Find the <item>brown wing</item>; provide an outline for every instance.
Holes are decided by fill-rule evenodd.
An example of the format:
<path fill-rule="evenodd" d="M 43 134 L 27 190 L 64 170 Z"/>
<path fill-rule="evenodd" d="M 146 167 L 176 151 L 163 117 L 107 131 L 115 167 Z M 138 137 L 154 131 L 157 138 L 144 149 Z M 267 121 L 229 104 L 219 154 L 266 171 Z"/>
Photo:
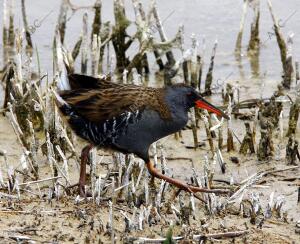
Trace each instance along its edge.
<path fill-rule="evenodd" d="M 144 110 L 145 108 L 149 108 L 158 111 L 161 117 L 166 119 L 170 118 L 170 113 L 163 98 L 164 96 L 164 89 L 147 88 L 133 85 L 122 85 L 115 88 L 97 89 L 91 90 L 83 89 L 65 92 L 61 94 L 62 98 L 69 104 L 76 109 L 77 113 L 89 120 L 93 122 L 100 122 L 117 116 L 126 111 L 134 112 Z"/>
<path fill-rule="evenodd" d="M 82 89 L 100 89 L 115 88 L 121 85 L 114 83 L 110 82 L 110 77 L 102 78 L 95 78 L 95 77 L 78 74 L 69 74 L 68 77 L 71 89 L 73 90 Z"/>

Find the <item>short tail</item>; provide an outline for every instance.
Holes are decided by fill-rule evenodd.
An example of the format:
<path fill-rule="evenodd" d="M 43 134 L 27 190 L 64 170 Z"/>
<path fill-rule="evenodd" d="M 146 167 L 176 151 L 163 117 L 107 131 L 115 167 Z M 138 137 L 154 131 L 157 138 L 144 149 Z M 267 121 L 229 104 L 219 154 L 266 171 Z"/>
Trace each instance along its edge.
<path fill-rule="evenodd" d="M 55 100 L 55 102 L 57 106 L 61 112 L 64 116 L 71 116 L 75 112 L 73 107 L 66 102 L 56 91 L 52 90 Z"/>
<path fill-rule="evenodd" d="M 55 98 L 55 101 L 58 107 L 60 112 L 64 115 L 63 117 L 66 121 L 71 127 L 78 136 L 89 141 L 90 139 L 89 135 L 90 134 L 86 133 L 85 128 L 90 125 L 90 122 L 85 119 L 81 116 L 77 114 L 76 110 L 63 99 L 56 91 L 52 90 L 53 94 Z"/>

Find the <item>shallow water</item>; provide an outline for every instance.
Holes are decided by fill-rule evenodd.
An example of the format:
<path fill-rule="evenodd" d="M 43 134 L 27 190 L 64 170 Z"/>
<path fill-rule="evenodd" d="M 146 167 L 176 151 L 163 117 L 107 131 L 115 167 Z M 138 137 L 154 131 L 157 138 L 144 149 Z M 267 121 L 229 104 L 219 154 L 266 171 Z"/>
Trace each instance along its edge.
<path fill-rule="evenodd" d="M 253 11 L 248 8 L 243 39 L 243 47 L 242 70 L 240 70 L 234 56 L 234 49 L 241 18 L 243 1 L 230 0 L 224 1 L 213 0 L 209 1 L 199 0 L 173 0 L 172 2 L 164 0 L 158 1 L 158 8 L 168 37 L 172 38 L 175 34 L 178 28 L 179 24 L 183 24 L 185 28 L 185 48 L 190 48 L 190 36 L 194 32 L 199 42 L 199 51 L 201 52 L 203 48 L 203 40 L 205 37 L 205 60 L 206 64 L 204 72 L 206 73 L 212 47 L 216 38 L 218 39 L 218 45 L 217 54 L 215 59 L 214 80 L 240 80 L 242 85 L 256 84 L 256 88 L 261 84 L 262 80 L 266 80 L 266 91 L 268 94 L 268 87 L 275 87 L 276 83 L 280 81 L 282 68 L 276 38 L 267 32 L 272 32 L 272 20 L 265 0 L 261 2 L 260 40 L 265 44 L 261 47 L 259 59 L 258 70 L 259 76 L 254 79 L 249 60 L 246 54 L 247 46 L 249 39 L 250 26 L 253 16 Z M 52 53 L 51 49 L 54 31 L 57 20 L 61 0 L 43 1 L 31 0 L 26 2 L 28 23 L 36 29 L 32 36 L 34 44 L 39 50 L 42 72 L 52 74 Z M 300 60 L 300 55 L 299 49 L 300 45 L 299 31 L 300 27 L 300 2 L 296 0 L 289 0 L 283 1 L 277 0 L 273 0 L 273 9 L 277 17 L 285 27 L 282 28 L 285 38 L 290 31 L 295 33 L 293 50 L 294 60 Z M 86 10 L 89 14 L 89 23 L 93 20 L 93 11 L 84 9 L 76 11 L 67 23 L 66 36 L 66 44 L 67 48 L 72 49 L 80 34 L 82 27 L 82 15 Z M 109 20 L 113 21 L 112 1 L 107 0 L 103 0 L 103 6 L 102 11 L 103 21 Z M 22 28 L 22 17 L 20 11 L 20 1 L 15 1 L 15 26 Z M 130 20 L 134 20 L 134 15 L 131 1 L 125 1 L 126 9 Z M 72 3 L 79 6 L 91 6 L 94 1 L 73 0 Z M 136 51 L 137 45 L 133 45 L 129 55 Z M 157 68 L 156 64 L 152 63 L 152 69 L 153 73 Z M 1 27 L 3 19 L 3 12 L 0 10 Z M 36 21 L 42 21 L 40 26 L 35 27 Z M 150 1 L 143 0 L 146 8 Z M 3 5 L 3 0 L 1 0 L 0 4 Z M 2 31 L 0 37 L 2 41 Z M 178 50 L 177 55 L 181 55 Z M 68 16 L 72 15 L 69 11 Z M 0 53 L 2 54 L 2 45 Z"/>

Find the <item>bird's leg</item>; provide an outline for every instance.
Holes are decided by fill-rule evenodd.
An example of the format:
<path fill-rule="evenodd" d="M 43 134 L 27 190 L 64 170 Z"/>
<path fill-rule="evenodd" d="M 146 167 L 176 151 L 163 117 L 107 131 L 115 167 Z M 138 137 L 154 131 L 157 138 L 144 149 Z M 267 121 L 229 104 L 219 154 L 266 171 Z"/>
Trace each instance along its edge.
<path fill-rule="evenodd" d="M 93 145 L 87 145 L 82 149 L 81 156 L 80 174 L 79 183 L 79 193 L 81 197 L 83 197 L 85 196 L 85 192 L 86 174 L 86 165 L 88 160 L 88 156 L 90 151 L 93 147 Z"/>
<path fill-rule="evenodd" d="M 193 186 L 189 185 L 186 183 L 181 181 L 167 176 L 161 173 L 154 167 L 153 163 L 149 161 L 149 162 L 146 163 L 147 168 L 150 174 L 157 178 L 164 180 L 169 183 L 181 189 L 191 193 L 201 192 L 210 193 L 228 193 L 228 191 L 227 190 L 219 189 L 207 189 Z"/>

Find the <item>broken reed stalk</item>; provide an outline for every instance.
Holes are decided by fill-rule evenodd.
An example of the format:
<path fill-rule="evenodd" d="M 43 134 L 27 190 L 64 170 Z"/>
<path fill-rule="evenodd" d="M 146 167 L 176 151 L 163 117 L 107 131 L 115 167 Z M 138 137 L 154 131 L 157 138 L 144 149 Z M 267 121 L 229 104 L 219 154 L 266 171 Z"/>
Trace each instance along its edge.
<path fill-rule="evenodd" d="M 235 150 L 234 145 L 233 138 L 232 125 L 231 120 L 227 120 L 227 152 L 233 151 Z M 231 116 L 232 112 L 231 105 L 231 98 L 229 95 L 228 106 L 228 116 L 232 117 Z"/>
<path fill-rule="evenodd" d="M 32 171 L 36 179 L 38 178 L 38 174 L 36 170 L 38 168 L 36 164 L 32 161 L 32 157 L 28 157 L 27 152 L 30 151 L 27 141 L 23 132 L 14 114 L 13 109 L 13 108 L 10 102 L 8 102 L 9 115 L 8 116 L 10 122 L 14 131 L 17 136 L 19 142 L 22 148 L 23 154 L 26 158 L 30 165 L 32 169 Z"/>
<path fill-rule="evenodd" d="M 289 114 L 288 131 L 286 135 L 288 137 L 289 137 L 296 134 L 297 125 L 300 111 L 300 97 L 298 96 L 293 104 L 291 105 Z"/>
<path fill-rule="evenodd" d="M 156 22 L 156 26 L 157 28 L 162 42 L 167 42 L 168 40 L 163 27 L 160 16 L 159 17 L 159 12 L 158 12 L 156 0 L 151 0 L 153 8 L 153 15 Z M 168 62 L 171 66 L 174 64 L 175 64 L 175 59 L 172 51 L 170 50 L 169 49 L 166 53 L 166 55 Z"/>
<path fill-rule="evenodd" d="M 205 241 L 209 239 L 221 239 L 234 238 L 238 237 L 243 236 L 249 233 L 249 231 L 247 230 L 243 231 L 237 231 L 221 233 L 208 234 L 200 235 L 194 235 L 193 238 L 194 240 L 201 241 L 199 242 Z"/>
<path fill-rule="evenodd" d="M 65 32 L 66 28 L 67 16 L 67 12 L 69 5 L 69 1 L 67 0 L 61 0 L 60 10 L 58 18 L 58 23 L 57 28 L 60 34 L 60 40 L 63 45 L 64 42 Z"/>
<path fill-rule="evenodd" d="M 35 46 L 36 55 L 38 70 L 38 77 L 42 77 L 41 74 L 41 70 L 40 61 L 39 52 L 37 46 Z"/>
<path fill-rule="evenodd" d="M 274 147 L 272 135 L 273 130 L 272 126 L 268 121 L 265 126 L 261 126 L 261 138 L 258 146 L 257 153 L 257 157 L 259 161 L 262 161 L 271 159 L 274 154 Z"/>
<path fill-rule="evenodd" d="M 203 57 L 202 59 L 200 55 L 197 55 L 197 60 L 198 76 L 198 82 L 197 80 L 198 88 L 199 92 L 201 89 L 201 83 L 202 75 L 203 61 Z"/>
<path fill-rule="evenodd" d="M 223 147 L 223 130 L 222 126 L 218 128 L 218 147 L 221 151 Z"/>
<path fill-rule="evenodd" d="M 94 36 L 94 35 L 99 36 L 100 36 L 100 32 L 102 24 L 101 16 L 102 4 L 102 0 L 96 0 L 94 6 L 95 15 L 94 16 L 94 20 L 92 25 L 91 40 L 93 40 Z"/>
<path fill-rule="evenodd" d="M 198 87 L 199 91 L 201 91 L 202 79 L 203 70 L 204 62 L 204 58 L 205 54 L 206 46 L 205 38 L 203 38 L 202 43 L 202 47 L 201 54 L 197 57 L 199 65 L 198 64 L 199 69 L 198 74 Z"/>
<path fill-rule="evenodd" d="M 30 148 L 30 157 L 32 160 L 32 164 L 34 168 L 35 176 L 37 178 L 38 178 L 39 168 L 37 161 L 37 153 L 39 144 L 35 135 L 35 132 L 33 127 L 33 123 L 28 119 L 27 120 L 30 129 L 31 137 L 31 141 L 29 142 Z"/>
<path fill-rule="evenodd" d="M 9 17 L 9 21 L 8 38 L 8 45 L 9 45 L 11 49 L 10 51 L 14 51 L 12 49 L 14 45 L 15 38 L 14 27 L 14 1 L 8 1 L 9 3 L 9 11 L 8 9 Z"/>
<path fill-rule="evenodd" d="M 132 43 L 131 39 L 127 41 L 127 32 L 126 30 L 130 24 L 130 22 L 127 18 L 126 16 L 124 2 L 121 0 L 115 0 L 113 4 L 115 23 L 114 29 L 114 33 L 112 37 L 112 43 L 115 51 L 116 57 L 116 66 L 119 73 L 121 74 L 128 65 L 129 61 L 126 54 L 127 49 L 129 48 Z"/>
<path fill-rule="evenodd" d="M 6 85 L 5 90 L 3 106 L 4 112 L 7 108 L 8 102 L 12 101 L 11 100 L 11 93 L 14 94 L 13 85 L 15 74 L 15 67 L 14 63 L 10 62 L 9 62 L 6 67 L 4 71 L 4 74 L 2 78 L 3 83 Z"/>
<path fill-rule="evenodd" d="M 23 0 L 21 1 L 22 7 L 22 13 L 23 23 L 25 30 L 25 35 L 27 43 L 27 48 L 25 49 L 29 50 L 32 50 L 33 48 L 32 42 L 31 35 L 28 24 L 27 19 L 26 11 L 25 6 L 25 0 Z"/>
<path fill-rule="evenodd" d="M 248 0 L 244 0 L 242 16 L 241 19 L 239 32 L 237 38 L 235 47 L 235 51 L 236 53 L 240 53 L 241 52 L 242 40 L 244 25 L 246 14 L 247 12 Z"/>
<path fill-rule="evenodd" d="M 62 175 L 63 175 L 66 181 L 66 185 L 70 185 L 69 171 L 68 162 L 68 161 L 65 155 L 59 145 L 55 145 L 57 146 L 55 147 L 59 154 L 62 159 L 63 163 L 63 171 Z"/>
<path fill-rule="evenodd" d="M 96 170 L 96 162 L 97 158 L 96 151 L 97 150 L 93 149 L 91 150 L 90 150 L 89 154 L 90 172 L 90 178 L 92 194 L 92 199 L 95 200 L 95 195 L 96 197 L 95 191 L 97 179 Z"/>
<path fill-rule="evenodd" d="M 299 62 L 297 60 L 295 63 L 295 75 L 296 85 L 297 85 L 299 80 L 300 80 L 299 66 Z"/>
<path fill-rule="evenodd" d="M 92 45 L 91 60 L 91 69 L 93 77 L 98 75 L 99 59 L 101 47 L 101 39 L 99 35 L 94 34 L 92 41 Z"/>
<path fill-rule="evenodd" d="M 136 35 L 140 44 L 139 52 L 133 57 L 131 61 L 128 65 L 126 69 L 128 70 L 129 75 L 134 67 L 139 71 L 141 71 L 143 67 L 142 62 L 146 51 L 157 49 L 161 49 L 162 51 L 166 52 L 172 48 L 175 47 L 179 48 L 182 47 L 182 33 L 183 31 L 182 26 L 180 26 L 176 35 L 172 40 L 168 41 L 159 42 L 155 42 L 150 31 L 151 25 L 150 18 L 147 19 L 146 23 L 142 21 L 138 8 L 138 2 L 135 0 L 133 2 L 135 12 L 137 28 L 137 32 Z M 153 1 L 149 12 L 153 11 Z"/>
<path fill-rule="evenodd" d="M 259 120 L 259 108 L 256 108 L 255 111 L 253 125 L 252 135 L 253 137 L 252 139 L 255 146 L 256 144 L 256 134 L 258 133 L 256 133 Z"/>
<path fill-rule="evenodd" d="M 222 126 L 224 121 L 223 117 L 221 120 L 218 120 L 217 116 L 215 114 L 211 114 L 212 119 L 214 119 L 215 120 L 217 124 L 213 126 L 212 127 L 212 122 L 209 123 L 211 123 L 210 128 L 211 126 L 210 130 L 212 134 L 213 132 L 216 137 L 216 135 L 215 131 L 218 129 L 218 147 L 221 151 L 222 150 L 223 144 L 223 130 Z"/>
<path fill-rule="evenodd" d="M 197 81 L 198 81 L 197 76 L 197 51 L 198 43 L 195 37 L 195 34 L 192 34 L 191 38 L 192 42 L 192 48 L 191 67 L 191 84 L 190 84 L 193 88 L 197 89 L 198 86 Z M 196 118 L 196 108 L 193 107 L 191 110 L 191 123 L 193 135 L 194 143 L 194 148 L 197 149 L 198 147 L 197 125 Z"/>
<path fill-rule="evenodd" d="M 212 136 L 211 134 L 209 125 L 208 120 L 208 112 L 205 111 L 205 115 L 202 116 L 202 118 L 204 122 L 207 138 L 209 142 L 210 149 L 212 153 L 213 156 L 214 154 L 214 146 Z"/>
<path fill-rule="evenodd" d="M 293 38 L 294 34 L 292 33 L 288 36 L 287 41 L 287 53 L 286 60 L 284 68 L 284 78 L 282 83 L 284 87 L 290 89 L 294 69 L 293 68 L 292 51 Z"/>
<path fill-rule="evenodd" d="M 73 59 L 74 63 L 80 51 L 81 46 L 82 42 L 83 39 L 82 34 L 81 34 L 72 51 L 72 55 L 71 55 Z"/>
<path fill-rule="evenodd" d="M 197 89 L 198 85 L 197 72 L 197 59 L 198 45 L 199 45 L 197 41 L 194 32 L 191 37 L 192 45 L 192 49 L 191 66 L 191 84 L 190 84 L 193 88 Z"/>
<path fill-rule="evenodd" d="M 8 34 L 9 24 L 8 15 L 9 7 L 8 5 L 10 1 L 8 0 L 3 0 L 3 27 L 2 32 L 3 50 L 3 64 L 5 64 L 7 60 L 8 52 L 7 48 L 8 44 Z"/>
<path fill-rule="evenodd" d="M 188 59 L 185 59 L 182 64 L 183 71 L 184 81 L 185 84 L 190 84 L 189 73 L 188 65 L 189 61 Z"/>
<path fill-rule="evenodd" d="M 205 84 L 205 89 L 204 94 L 207 95 L 211 95 L 212 93 L 211 89 L 211 85 L 213 80 L 213 75 L 214 61 L 216 53 L 217 45 L 218 45 L 218 41 L 216 40 L 212 51 L 210 64 L 208 72 L 206 77 Z"/>
<path fill-rule="evenodd" d="M 17 74 L 16 72 L 17 78 L 17 82 L 20 84 L 22 84 L 23 80 L 22 63 L 22 57 L 23 39 L 21 33 L 18 31 L 16 34 L 15 44 L 16 52 L 16 64 Z"/>
<path fill-rule="evenodd" d="M 260 11 L 260 1 L 254 1 L 253 4 L 254 4 L 253 8 L 254 14 L 254 19 L 252 23 L 251 24 L 251 29 L 250 38 L 248 46 L 248 52 L 257 52 L 259 48 L 260 43 L 259 34 L 259 29 Z"/>
<path fill-rule="evenodd" d="M 221 170 L 221 171 L 224 175 L 226 171 L 226 165 L 223 158 L 222 154 L 220 150 L 220 149 L 219 147 L 216 151 L 216 152 L 215 156 L 217 160 L 219 163 Z"/>
<path fill-rule="evenodd" d="M 165 67 L 160 54 L 158 50 L 156 49 L 153 50 L 153 51 L 155 58 L 157 64 L 159 68 L 159 70 L 163 70 L 164 68 Z"/>
<path fill-rule="evenodd" d="M 193 136 L 194 142 L 194 149 L 196 150 L 198 147 L 198 143 L 199 145 L 198 140 L 197 130 L 196 117 L 196 113 L 195 108 L 192 108 L 190 112 L 191 118 L 191 123 Z"/>
<path fill-rule="evenodd" d="M 249 149 L 250 151 L 250 153 L 255 153 L 255 150 L 253 138 L 253 133 L 248 122 L 246 122 L 245 125 L 246 130 L 246 134 L 244 138 L 240 147 L 240 149 L 239 153 L 246 155 Z"/>
<path fill-rule="evenodd" d="M 216 138 L 216 134 L 215 130 L 211 130 L 211 129 L 213 126 L 212 119 L 211 118 L 211 114 L 208 113 L 207 116 L 209 126 L 210 130 L 210 131 L 212 138 Z"/>
<path fill-rule="evenodd" d="M 146 75 L 149 74 L 150 70 L 149 67 L 148 58 L 146 53 L 144 53 L 141 63 L 141 68 L 143 68 L 145 72 Z M 138 2 L 138 6 L 137 7 L 140 14 L 141 18 L 145 23 L 147 19 L 146 20 L 146 15 L 141 2 Z M 150 32 L 152 30 L 151 27 L 149 28 Z M 157 62 L 159 63 L 163 61 L 161 60 L 159 61 Z"/>
<path fill-rule="evenodd" d="M 280 51 L 281 60 L 283 69 L 284 72 L 285 70 L 286 61 L 287 55 L 287 46 L 285 42 L 279 26 L 278 21 L 275 16 L 273 10 L 271 0 L 268 0 L 268 4 L 269 10 L 271 14 L 273 22 L 273 27 L 276 37 L 277 41 Z"/>
<path fill-rule="evenodd" d="M 88 15 L 86 12 L 83 16 L 83 24 L 82 35 L 81 60 L 81 73 L 83 74 L 87 74 L 87 70 L 88 56 L 87 51 L 88 53 L 88 19 Z"/>

